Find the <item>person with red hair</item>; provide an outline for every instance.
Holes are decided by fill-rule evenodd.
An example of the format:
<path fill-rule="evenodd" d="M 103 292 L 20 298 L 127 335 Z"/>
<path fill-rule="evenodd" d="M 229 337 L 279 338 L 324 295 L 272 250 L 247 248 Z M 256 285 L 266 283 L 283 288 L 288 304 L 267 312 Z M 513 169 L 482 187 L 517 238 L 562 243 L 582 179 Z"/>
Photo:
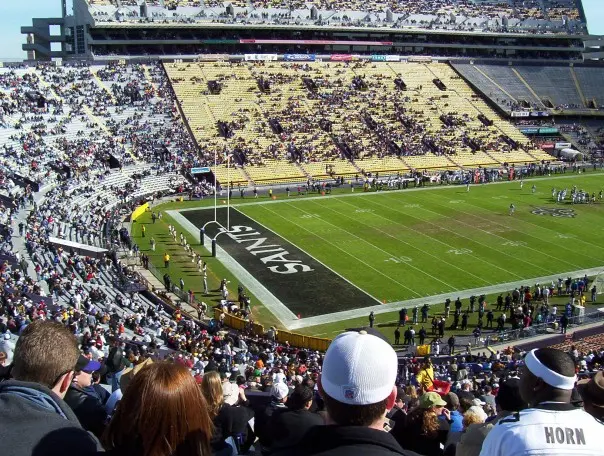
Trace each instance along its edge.
<path fill-rule="evenodd" d="M 113 417 L 103 437 L 104 445 L 109 455 L 146 456 L 211 456 L 210 441 L 213 429 L 206 402 L 195 380 L 186 367 L 180 364 L 160 362 L 149 365 L 140 370 L 128 385 Z"/>

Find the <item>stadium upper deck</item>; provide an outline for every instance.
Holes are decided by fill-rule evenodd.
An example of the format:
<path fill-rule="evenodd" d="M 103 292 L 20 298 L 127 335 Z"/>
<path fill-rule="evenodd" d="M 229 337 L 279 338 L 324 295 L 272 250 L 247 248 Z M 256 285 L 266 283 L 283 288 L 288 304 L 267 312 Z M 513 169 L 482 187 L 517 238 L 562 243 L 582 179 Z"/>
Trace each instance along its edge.
<path fill-rule="evenodd" d="M 585 33 L 585 23 L 580 0 L 420 0 L 406 1 L 384 0 L 307 0 L 234 0 L 230 1 L 210 0 L 192 0 L 146 1 L 141 8 L 141 0 L 87 0 L 92 16 L 97 23 L 114 22 L 158 21 L 163 22 L 207 22 L 232 20 L 253 23 L 276 23 L 349 24 L 364 26 L 372 24 L 387 27 L 408 27 L 424 29 L 436 29 L 474 31 L 555 33 L 560 32 Z M 233 9 L 229 13 L 225 8 L 230 5 Z"/>
<path fill-rule="evenodd" d="M 159 56 L 171 58 L 189 57 L 201 54 L 284 53 L 311 53 L 322 54 L 345 53 L 414 55 L 473 58 L 541 59 L 564 61 L 581 60 L 587 31 L 581 0 L 307 0 L 74 0 L 73 14 L 55 19 L 34 19 L 33 27 L 23 27 L 21 32 L 29 35 L 28 44 L 23 45 L 23 50 L 34 51 L 36 60 L 48 60 L 54 57 L 69 58 Z M 61 25 L 61 35 L 51 35 L 49 25 Z M 61 51 L 51 51 L 51 42 L 61 42 Z"/>

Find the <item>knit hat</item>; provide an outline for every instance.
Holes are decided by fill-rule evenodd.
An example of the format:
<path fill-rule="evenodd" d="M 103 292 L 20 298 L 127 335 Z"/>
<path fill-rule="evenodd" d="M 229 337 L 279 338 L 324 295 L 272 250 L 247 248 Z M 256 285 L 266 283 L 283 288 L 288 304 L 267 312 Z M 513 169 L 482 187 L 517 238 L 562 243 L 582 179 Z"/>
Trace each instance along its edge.
<path fill-rule="evenodd" d="M 346 332 L 336 337 L 330 345 L 325 355 L 321 380 L 322 388 L 327 395 L 339 402 L 354 405 L 363 405 L 374 404 L 384 400 L 391 394 L 396 380 L 398 364 L 396 354 L 390 344 L 383 340 L 364 331 L 358 332 Z"/>

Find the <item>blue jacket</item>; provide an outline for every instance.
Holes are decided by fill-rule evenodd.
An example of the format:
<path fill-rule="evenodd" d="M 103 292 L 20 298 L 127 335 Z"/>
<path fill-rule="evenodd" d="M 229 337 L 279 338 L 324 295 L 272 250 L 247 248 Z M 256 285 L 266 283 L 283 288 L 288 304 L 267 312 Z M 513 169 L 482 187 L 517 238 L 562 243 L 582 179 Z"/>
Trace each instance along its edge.
<path fill-rule="evenodd" d="M 462 432 L 463 430 L 463 416 L 459 411 L 455 410 L 450 412 L 450 417 L 452 421 L 450 425 L 449 433 L 450 432 Z M 440 420 L 444 420 L 446 419 L 444 415 L 440 415 L 439 418 Z"/>

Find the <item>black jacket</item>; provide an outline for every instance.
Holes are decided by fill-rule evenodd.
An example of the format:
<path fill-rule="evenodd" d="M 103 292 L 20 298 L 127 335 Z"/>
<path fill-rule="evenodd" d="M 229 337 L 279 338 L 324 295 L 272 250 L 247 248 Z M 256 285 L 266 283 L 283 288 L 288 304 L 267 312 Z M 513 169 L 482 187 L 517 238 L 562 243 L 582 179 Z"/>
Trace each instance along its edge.
<path fill-rule="evenodd" d="M 284 448 L 271 454 L 271 456 L 385 456 L 399 455 L 412 456 L 416 453 L 403 450 L 393 437 L 387 432 L 359 426 L 342 426 L 327 425 L 312 427 L 297 445 Z"/>
<path fill-rule="evenodd" d="M 285 404 L 273 400 L 261 413 L 257 413 L 255 419 L 255 432 L 259 439 L 263 447 L 269 447 L 272 443 L 273 437 L 268 428 L 268 424 L 273 414 L 282 411 L 288 410 Z"/>
<path fill-rule="evenodd" d="M 108 354 L 107 360 L 105 364 L 107 367 L 109 373 L 114 373 L 122 371 L 126 367 L 127 363 L 123 351 L 120 347 L 112 347 Z"/>
<path fill-rule="evenodd" d="M 267 424 L 267 429 L 268 433 L 272 438 L 271 449 L 275 449 L 294 445 L 302 440 L 303 436 L 314 426 L 324 425 L 324 421 L 322 417 L 307 410 L 292 410 L 288 409 L 282 410 L 280 409 L 275 411 Z"/>
<path fill-rule="evenodd" d="M 83 455 L 92 454 L 101 449 L 99 442 L 81 427 L 75 415 L 66 403 L 49 389 L 39 384 L 10 380 L 0 383 L 0 453 L 4 456 L 42 456 Z"/>
<path fill-rule="evenodd" d="M 404 420 L 399 420 L 391 431 L 391 434 L 400 445 L 408 451 L 413 451 L 425 456 L 443 456 L 443 449 L 441 449 L 441 443 L 444 447 L 448 434 L 448 430 L 439 430 L 437 434 L 432 438 L 422 434 L 422 424 L 421 420 L 413 419 L 413 414 L 406 416 Z"/>
<path fill-rule="evenodd" d="M 74 385 L 72 385 L 67 392 L 65 397 L 65 401 L 74 412 L 83 428 L 91 432 L 100 438 L 105 428 L 105 424 L 107 419 L 107 415 L 105 409 L 96 397 L 91 395 Z"/>
<path fill-rule="evenodd" d="M 221 407 L 217 415 L 213 420 L 215 428 L 212 438 L 212 448 L 218 448 L 223 441 L 230 436 L 233 436 L 237 434 L 244 434 L 244 441 L 247 434 L 247 426 L 249 421 L 254 417 L 254 413 L 250 408 L 244 407 L 237 407 L 224 403 Z"/>

